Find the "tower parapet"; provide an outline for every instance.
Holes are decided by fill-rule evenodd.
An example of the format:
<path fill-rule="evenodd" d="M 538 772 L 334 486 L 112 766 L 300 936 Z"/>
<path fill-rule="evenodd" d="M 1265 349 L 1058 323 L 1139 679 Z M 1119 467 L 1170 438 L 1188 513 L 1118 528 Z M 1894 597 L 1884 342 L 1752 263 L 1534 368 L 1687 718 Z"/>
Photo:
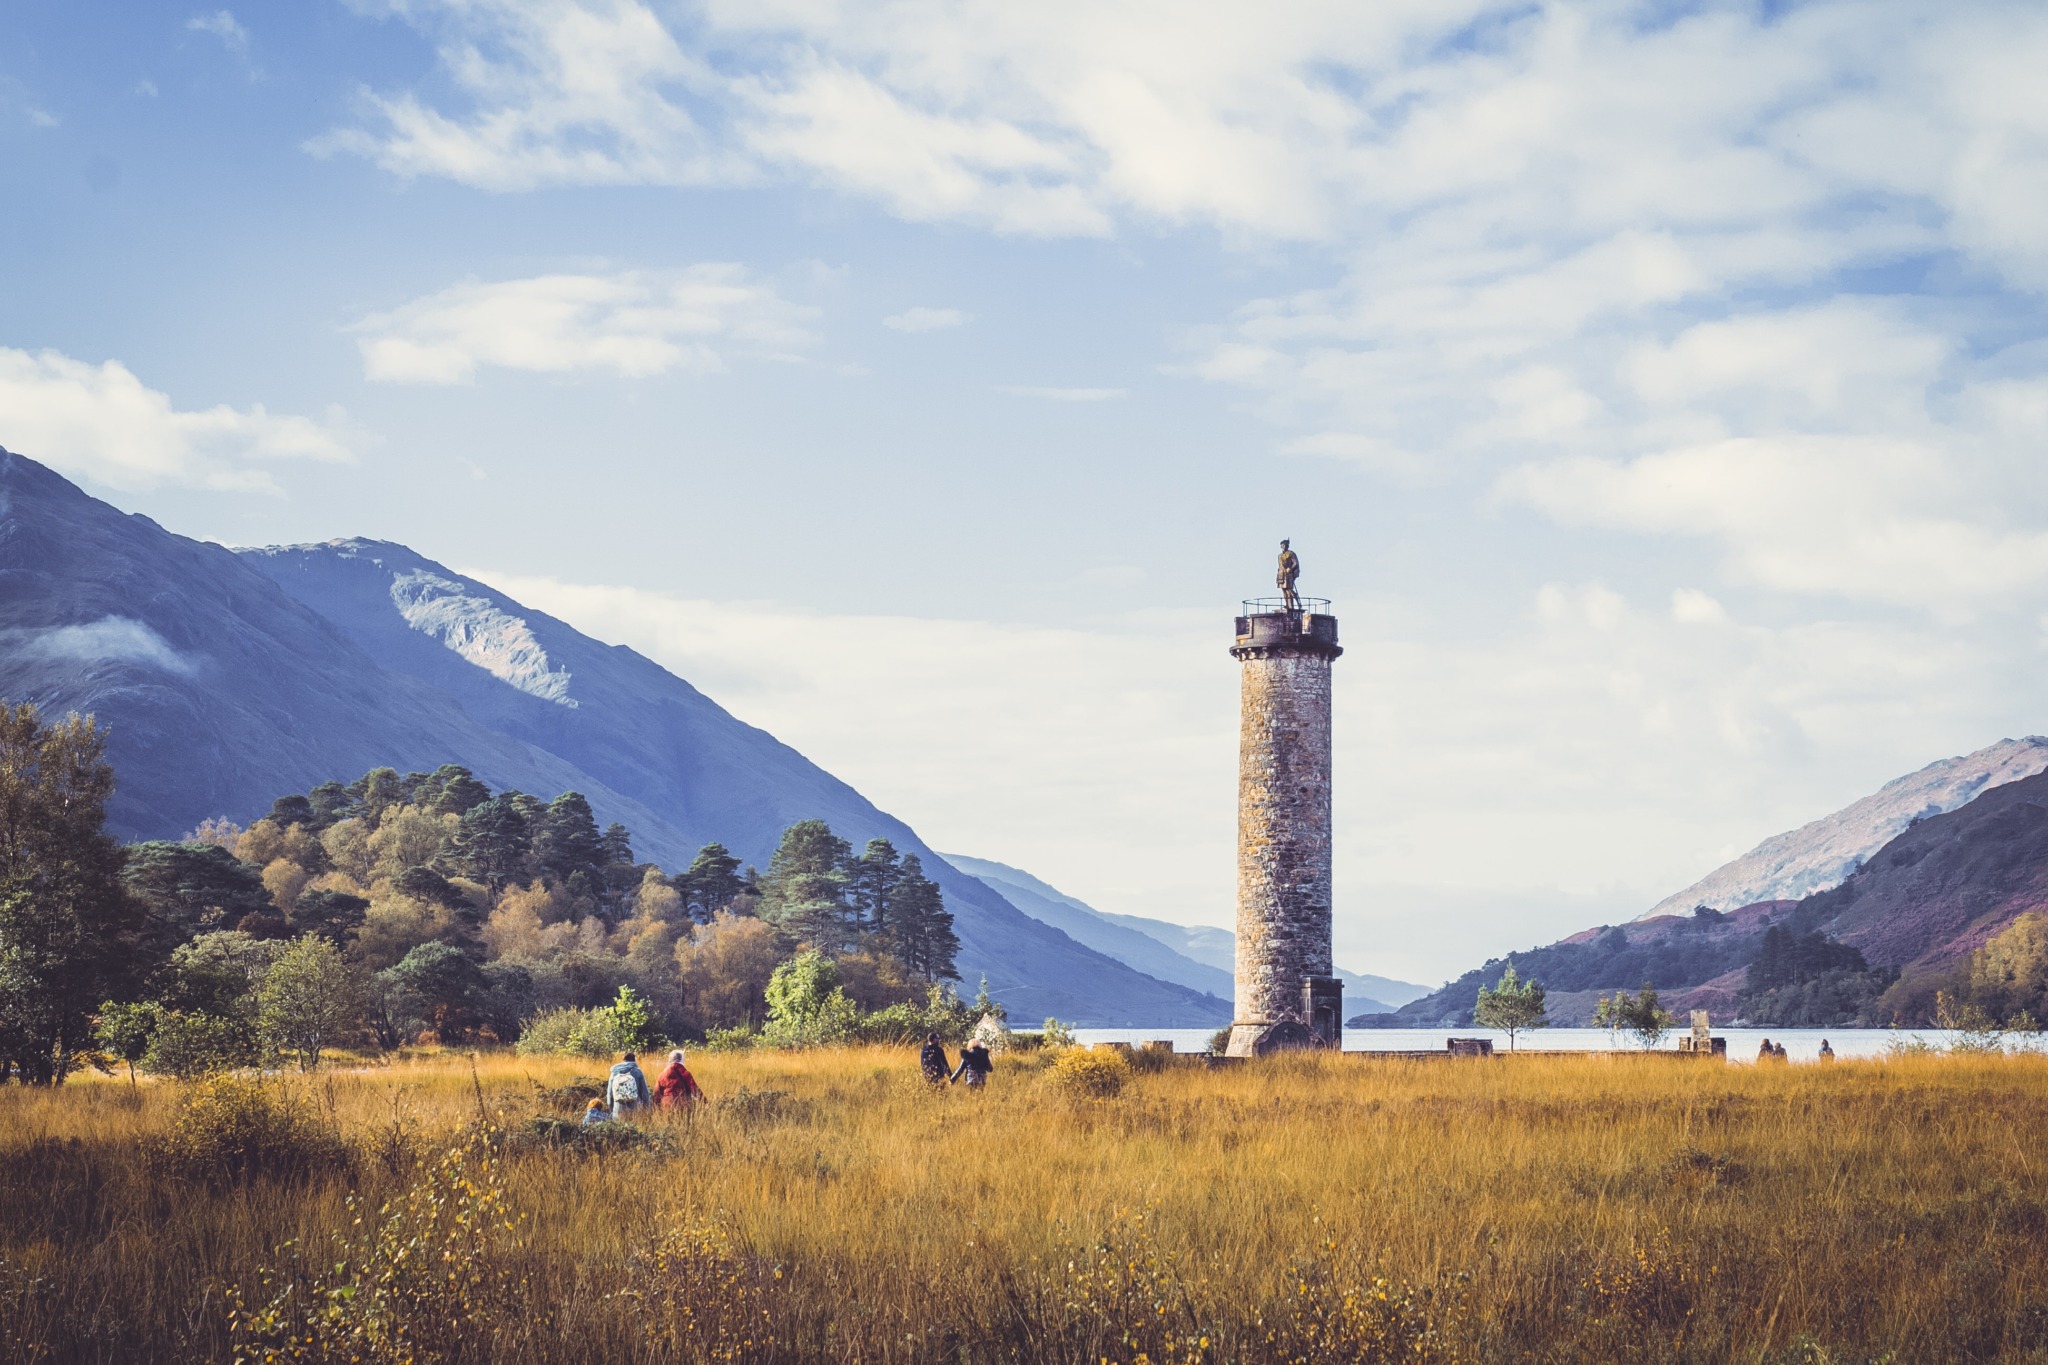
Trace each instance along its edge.
<path fill-rule="evenodd" d="M 1342 990 L 1332 958 L 1331 663 L 1343 653 L 1328 600 L 1291 595 L 1287 598 L 1249 600 L 1237 618 L 1232 655 L 1242 664 L 1237 869 L 1236 1003 L 1228 1054 L 1245 1057 L 1285 1047 L 1341 1046 Z"/>

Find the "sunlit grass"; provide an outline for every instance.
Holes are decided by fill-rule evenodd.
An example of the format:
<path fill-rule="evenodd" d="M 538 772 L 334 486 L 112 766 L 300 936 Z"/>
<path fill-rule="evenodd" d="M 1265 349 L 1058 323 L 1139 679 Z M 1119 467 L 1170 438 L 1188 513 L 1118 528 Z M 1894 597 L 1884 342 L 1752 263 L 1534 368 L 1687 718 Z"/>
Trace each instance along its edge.
<path fill-rule="evenodd" d="M 1053 1088 L 1030 1058 L 1003 1058 L 986 1094 L 926 1086 L 909 1051 L 693 1054 L 690 1064 L 715 1101 L 781 1091 L 777 1101 L 716 1105 L 687 1122 L 652 1122 L 656 1147 L 600 1156 L 512 1143 L 498 1168 L 519 1227 L 492 1253 L 522 1285 L 520 1352 L 537 1359 L 616 1360 L 738 1357 L 873 1360 L 1149 1359 L 1790 1360 L 2048 1360 L 2047 1060 L 1945 1057 L 1765 1069 L 1658 1057 L 1550 1057 L 1430 1062 L 1321 1057 L 1133 1075 L 1116 1098 L 1074 1098 Z M 538 1091 L 603 1071 L 601 1063 L 496 1054 L 434 1057 L 277 1080 L 358 1153 L 347 1172 L 221 1184 L 151 1159 L 180 1110 L 179 1086 L 102 1080 L 49 1092 L 0 1089 L 0 1338 L 7 1358 L 228 1359 L 225 1290 L 253 1293 L 288 1241 L 323 1252 L 346 1226 L 351 1188 L 373 1209 L 418 1182 L 420 1166 L 481 1121 L 514 1134 L 539 1111 Z M 735 1326 L 715 1316 L 735 1303 L 760 1316 Z"/>

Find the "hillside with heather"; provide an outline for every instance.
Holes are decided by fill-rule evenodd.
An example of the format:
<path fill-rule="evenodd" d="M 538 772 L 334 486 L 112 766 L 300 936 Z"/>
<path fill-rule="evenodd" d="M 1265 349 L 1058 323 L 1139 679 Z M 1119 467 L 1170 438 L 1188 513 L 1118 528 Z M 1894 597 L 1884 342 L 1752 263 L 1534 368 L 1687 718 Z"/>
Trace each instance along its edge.
<path fill-rule="evenodd" d="M 1929 1025 L 1973 1007 L 1989 1019 L 2048 1019 L 2048 772 L 1996 785 L 1957 809 L 1913 821 L 1838 885 L 1798 899 L 1767 900 L 1724 911 L 1698 905 L 1692 912 L 1591 929 L 1552 944 L 1496 958 L 1399 1010 L 1354 1018 L 1361 1027 L 1468 1023 L 1479 988 L 1498 979 L 1508 965 L 1546 985 L 1553 1023 L 1588 1023 L 1601 996 L 1652 985 L 1671 1009 L 1707 1008 L 1718 1022 Z"/>

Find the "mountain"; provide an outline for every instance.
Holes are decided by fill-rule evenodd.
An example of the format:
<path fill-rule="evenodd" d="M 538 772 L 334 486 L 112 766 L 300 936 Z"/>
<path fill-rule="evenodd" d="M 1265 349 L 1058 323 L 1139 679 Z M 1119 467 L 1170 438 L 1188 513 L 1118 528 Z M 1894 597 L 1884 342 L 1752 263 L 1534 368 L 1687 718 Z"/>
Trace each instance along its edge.
<path fill-rule="evenodd" d="M 1720 911 L 1769 900 L 1793 900 L 1838 885 L 1875 852 L 1918 820 L 1957 809 L 1989 790 L 2048 770 L 2048 738 L 2031 736 L 2017 740 L 2007 739 L 1970 754 L 1942 760 L 1886 784 L 1875 793 L 1821 819 L 1773 837 L 1690 886 L 1668 897 L 1638 918 L 1647 921 L 1665 915 L 1686 913 L 1702 903 Z"/>
<path fill-rule="evenodd" d="M 1021 1020 L 1052 1015 L 1078 1023 L 1129 1026 L 1222 1023 L 1229 1013 L 1197 990 L 1147 977 L 1027 915 L 932 853 L 909 827 L 765 732 L 740 722 L 685 682 L 628 649 L 604 645 L 401 546 L 360 540 L 238 553 L 169 533 L 145 516 L 123 514 L 30 459 L 0 449 L 0 697 L 99 716 L 119 780 L 108 823 L 121 838 L 178 837 L 212 815 L 247 821 L 265 812 L 275 796 L 384 766 L 417 771 L 457 762 L 494 787 L 584 792 L 601 822 L 619 821 L 635 832 L 639 854 L 675 868 L 710 840 L 764 866 L 784 826 L 819 817 L 856 844 L 880 836 L 921 857 L 957 917 L 961 971 L 970 984 L 981 974 Z"/>
<path fill-rule="evenodd" d="M 989 860 L 946 853 L 947 861 L 1001 893 L 1014 906 L 1101 952 L 1162 980 L 1174 981 L 1217 997 L 1227 1008 L 1234 995 L 1234 934 L 1224 929 L 1185 926 L 1142 917 L 1100 911 L 1021 870 Z M 1429 987 L 1340 971 L 1349 1005 L 1367 1011 L 1389 1010 L 1428 993 Z"/>
<path fill-rule="evenodd" d="M 1987 787 L 1964 806 L 1913 821 L 1835 886 L 1795 899 L 1768 900 L 1723 912 L 1710 909 L 1588 930 L 1550 945 L 1489 962 L 1427 997 L 1363 1023 L 1400 1027 L 1427 1021 L 1468 1022 L 1476 990 L 1512 961 L 1522 975 L 1545 982 L 1554 1022 L 1583 1022 L 1600 994 L 1651 983 L 1674 1010 L 1707 1008 L 1723 1021 L 1735 1016 L 1748 973 L 1771 929 L 1796 937 L 1817 935 L 1855 950 L 1876 973 L 1898 977 L 1866 1011 L 1875 1018 L 1917 1025 L 1928 1021 L 1934 987 L 1948 984 L 1970 953 L 2028 911 L 2048 910 L 2048 771 Z"/>

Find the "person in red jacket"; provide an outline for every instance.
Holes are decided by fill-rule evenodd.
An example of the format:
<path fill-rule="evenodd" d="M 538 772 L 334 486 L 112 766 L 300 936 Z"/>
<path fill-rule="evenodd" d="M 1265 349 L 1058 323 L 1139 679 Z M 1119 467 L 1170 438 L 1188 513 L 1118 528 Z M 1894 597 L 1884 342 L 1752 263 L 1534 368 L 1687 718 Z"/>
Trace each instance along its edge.
<path fill-rule="evenodd" d="M 684 1051 L 679 1048 L 670 1052 L 667 1065 L 657 1078 L 654 1087 L 654 1102 L 658 1108 L 684 1110 L 694 1101 L 703 1097 L 703 1092 L 684 1063 Z"/>

